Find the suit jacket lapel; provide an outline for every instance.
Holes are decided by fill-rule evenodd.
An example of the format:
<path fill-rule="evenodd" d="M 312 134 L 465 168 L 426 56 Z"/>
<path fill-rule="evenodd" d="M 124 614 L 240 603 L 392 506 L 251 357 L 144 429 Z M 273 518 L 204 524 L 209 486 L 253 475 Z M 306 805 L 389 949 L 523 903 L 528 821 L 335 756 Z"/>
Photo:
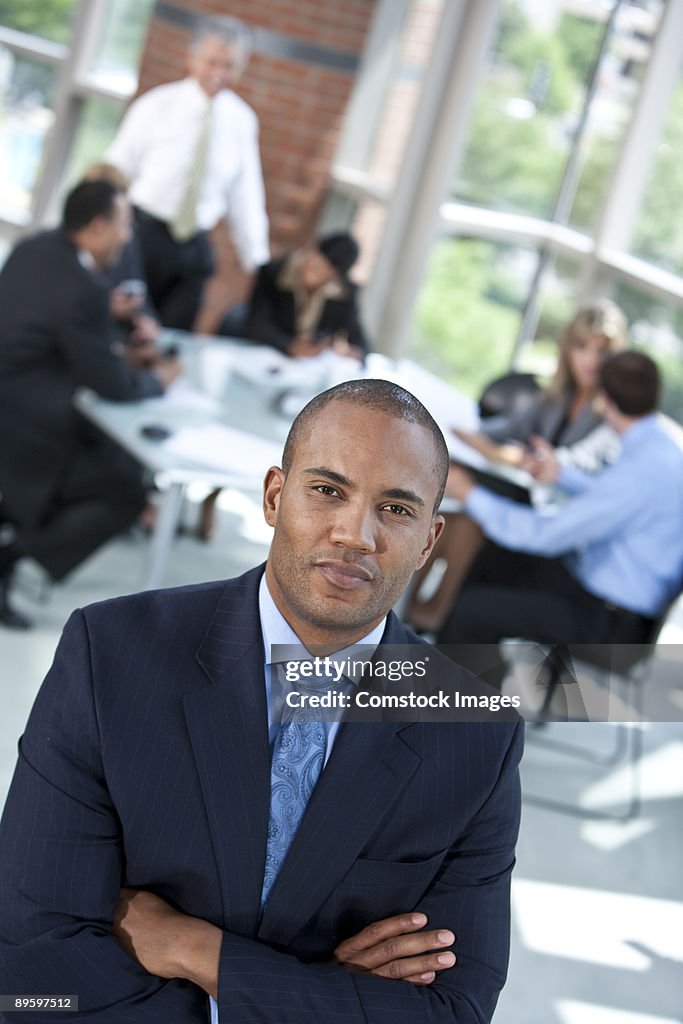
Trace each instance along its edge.
<path fill-rule="evenodd" d="M 208 815 L 221 887 L 225 927 L 241 935 L 253 935 L 260 915 L 260 895 L 263 875 L 270 797 L 270 771 L 264 674 L 263 643 L 258 612 L 258 585 L 263 569 L 259 567 L 237 580 L 228 583 L 209 628 L 197 652 L 197 659 L 214 684 L 187 695 L 184 700 L 186 718 Z"/>
<path fill-rule="evenodd" d="M 262 941 L 285 946 L 293 939 L 351 866 L 376 828 L 377 823 L 420 765 L 422 759 L 401 739 L 400 732 L 407 728 L 406 723 L 360 723 L 342 726 L 327 765 L 317 785 L 283 867 L 271 891 L 258 935 Z M 391 612 L 382 642 L 394 644 L 418 642 L 407 633 Z"/>

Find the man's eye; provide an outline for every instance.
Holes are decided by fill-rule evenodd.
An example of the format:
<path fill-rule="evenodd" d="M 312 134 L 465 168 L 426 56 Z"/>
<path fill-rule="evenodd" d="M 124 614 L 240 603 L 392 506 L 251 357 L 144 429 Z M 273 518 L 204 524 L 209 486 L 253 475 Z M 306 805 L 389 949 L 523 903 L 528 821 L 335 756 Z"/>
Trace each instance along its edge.
<path fill-rule="evenodd" d="M 397 515 L 410 515 L 410 511 L 403 506 L 394 504 L 384 506 L 385 509 Z"/>
<path fill-rule="evenodd" d="M 314 489 L 319 493 L 328 496 L 336 496 L 338 493 L 336 489 L 329 485 L 317 485 Z"/>

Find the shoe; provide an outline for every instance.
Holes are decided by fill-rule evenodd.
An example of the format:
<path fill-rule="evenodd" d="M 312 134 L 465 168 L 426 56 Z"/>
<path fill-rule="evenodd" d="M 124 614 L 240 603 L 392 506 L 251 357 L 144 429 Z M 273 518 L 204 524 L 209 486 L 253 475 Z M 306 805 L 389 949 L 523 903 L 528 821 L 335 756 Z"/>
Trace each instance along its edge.
<path fill-rule="evenodd" d="M 9 602 L 9 595 L 11 576 L 11 572 L 0 577 L 0 624 L 10 629 L 25 630 L 32 628 L 32 622 L 27 618 L 12 608 Z"/>

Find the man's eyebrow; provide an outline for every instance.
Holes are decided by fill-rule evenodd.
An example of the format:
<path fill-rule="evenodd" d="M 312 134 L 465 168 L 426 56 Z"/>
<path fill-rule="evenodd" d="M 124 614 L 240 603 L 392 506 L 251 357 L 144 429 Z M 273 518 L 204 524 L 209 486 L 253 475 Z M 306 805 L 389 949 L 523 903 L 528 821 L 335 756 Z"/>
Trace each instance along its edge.
<path fill-rule="evenodd" d="M 313 467 L 304 470 L 304 473 L 314 476 L 322 476 L 335 483 L 349 487 L 354 487 L 350 480 L 341 474 L 335 471 L 321 467 Z"/>
<path fill-rule="evenodd" d="M 407 501 L 420 507 L 424 507 L 425 503 L 419 495 L 410 490 L 399 488 L 391 488 L 383 491 L 380 496 L 384 499 L 389 499 Z M 335 471 L 321 467 L 314 467 L 304 470 L 304 473 L 313 476 L 321 476 L 333 482 L 350 488 L 354 487 L 353 483 L 347 478 L 341 474 Z"/>
<path fill-rule="evenodd" d="M 382 497 L 410 502 L 420 507 L 424 507 L 425 504 L 422 498 L 414 492 L 409 490 L 398 488 L 394 488 L 383 491 L 382 493 Z"/>

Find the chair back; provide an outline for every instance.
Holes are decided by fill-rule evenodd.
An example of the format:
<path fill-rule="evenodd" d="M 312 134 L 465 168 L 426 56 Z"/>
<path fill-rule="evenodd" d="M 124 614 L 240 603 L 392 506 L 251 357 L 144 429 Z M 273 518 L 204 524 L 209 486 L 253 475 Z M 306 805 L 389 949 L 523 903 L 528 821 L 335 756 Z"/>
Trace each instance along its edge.
<path fill-rule="evenodd" d="M 495 416 L 509 416 L 518 414 L 531 405 L 540 390 L 540 386 L 533 374 L 512 372 L 494 380 L 486 386 L 479 400 L 479 408 L 480 416 L 485 419 Z"/>

